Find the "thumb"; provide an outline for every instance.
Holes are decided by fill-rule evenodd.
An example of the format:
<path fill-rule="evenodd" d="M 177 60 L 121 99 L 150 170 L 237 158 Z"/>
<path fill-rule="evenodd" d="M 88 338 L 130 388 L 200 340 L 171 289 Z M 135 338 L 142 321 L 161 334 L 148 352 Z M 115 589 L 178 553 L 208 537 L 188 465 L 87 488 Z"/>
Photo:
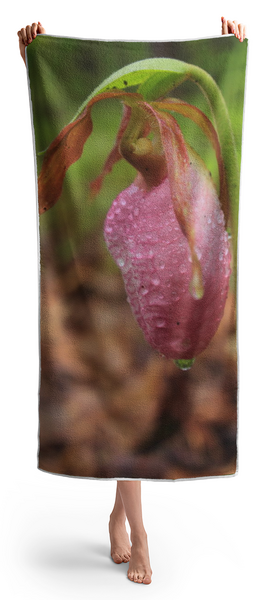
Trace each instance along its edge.
<path fill-rule="evenodd" d="M 38 21 L 37 33 L 39 34 L 43 34 L 47 32 L 45 30 L 44 28 L 40 22 Z"/>

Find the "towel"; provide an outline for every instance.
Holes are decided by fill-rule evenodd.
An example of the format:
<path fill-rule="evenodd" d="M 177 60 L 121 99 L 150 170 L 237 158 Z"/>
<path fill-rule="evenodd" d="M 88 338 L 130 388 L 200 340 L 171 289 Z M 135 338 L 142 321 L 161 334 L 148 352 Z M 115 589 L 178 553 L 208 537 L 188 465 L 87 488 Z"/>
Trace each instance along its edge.
<path fill-rule="evenodd" d="M 175 480 L 234 475 L 237 467 L 238 350 L 237 346 L 238 232 L 239 190 L 247 44 L 230 35 L 187 41 L 107 41 L 40 35 L 26 49 L 28 79 L 37 181 L 37 221 L 39 256 L 39 339 L 40 355 L 38 468 L 43 471 L 68 476 L 101 479 Z"/>

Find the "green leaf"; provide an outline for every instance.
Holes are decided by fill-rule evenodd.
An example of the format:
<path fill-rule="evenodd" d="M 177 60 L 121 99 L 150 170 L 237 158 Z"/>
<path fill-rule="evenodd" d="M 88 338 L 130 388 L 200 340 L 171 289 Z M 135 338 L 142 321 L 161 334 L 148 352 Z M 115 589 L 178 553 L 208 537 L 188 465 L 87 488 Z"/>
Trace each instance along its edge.
<path fill-rule="evenodd" d="M 81 106 L 73 118 L 71 122 L 75 120 L 84 109 L 90 100 L 98 94 L 109 90 L 118 89 L 122 90 L 134 86 L 140 86 L 139 91 L 146 100 L 156 99 L 170 91 L 187 77 L 189 73 L 189 68 L 191 65 L 175 59 L 161 58 L 154 58 L 138 61 L 130 64 L 115 72 L 101 83 L 88 97 Z"/>

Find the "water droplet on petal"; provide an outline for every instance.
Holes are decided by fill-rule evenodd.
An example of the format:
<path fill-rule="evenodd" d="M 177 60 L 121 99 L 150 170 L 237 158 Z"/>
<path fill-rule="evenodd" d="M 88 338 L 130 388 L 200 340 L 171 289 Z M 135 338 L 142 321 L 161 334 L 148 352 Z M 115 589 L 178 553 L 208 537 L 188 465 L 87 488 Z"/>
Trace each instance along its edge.
<path fill-rule="evenodd" d="M 117 261 L 118 266 L 122 267 L 123 265 L 124 267 L 125 262 L 123 258 L 118 258 Z"/>
<path fill-rule="evenodd" d="M 165 327 L 166 323 L 167 322 L 163 319 L 157 319 L 156 322 L 156 326 L 159 328 Z"/>
<path fill-rule="evenodd" d="M 141 290 L 140 290 L 142 295 L 144 296 L 145 295 L 148 293 L 148 289 L 143 286 L 142 288 L 141 286 Z"/>
<path fill-rule="evenodd" d="M 154 283 L 152 284 L 158 286 L 160 283 L 160 278 L 159 280 L 158 276 L 154 276 L 151 278 L 151 282 Z"/>

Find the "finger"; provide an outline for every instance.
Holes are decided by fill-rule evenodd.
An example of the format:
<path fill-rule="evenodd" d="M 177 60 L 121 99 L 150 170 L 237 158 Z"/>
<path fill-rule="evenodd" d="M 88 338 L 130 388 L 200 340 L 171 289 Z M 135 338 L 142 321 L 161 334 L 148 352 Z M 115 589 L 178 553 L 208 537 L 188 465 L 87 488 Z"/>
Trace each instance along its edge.
<path fill-rule="evenodd" d="M 38 24 L 36 23 L 32 23 L 31 30 L 32 39 L 36 39 L 35 38 L 37 34 Z"/>
<path fill-rule="evenodd" d="M 25 28 L 22 28 L 21 31 L 21 38 L 23 43 L 26 44 L 27 44 L 27 39 L 26 32 Z"/>
<path fill-rule="evenodd" d="M 22 38 L 22 34 L 21 31 L 18 31 L 17 33 L 19 40 L 19 48 L 21 53 L 22 53 L 22 49 L 26 48 L 25 47 L 25 44 Z"/>
<path fill-rule="evenodd" d="M 25 57 L 25 48 L 26 46 L 24 42 L 23 43 L 22 35 L 21 31 L 18 31 L 17 33 L 19 40 L 19 46 L 20 54 L 22 57 L 25 64 L 26 64 Z"/>
<path fill-rule="evenodd" d="M 242 42 L 244 38 L 244 26 L 243 24 L 239 24 L 238 27 L 240 41 Z"/>
<path fill-rule="evenodd" d="M 229 33 L 234 33 L 234 23 L 232 21 L 228 20 L 227 23 L 228 33 L 231 34 Z"/>
<path fill-rule="evenodd" d="M 221 18 L 222 24 L 222 35 L 228 34 L 228 30 L 227 23 L 226 19 L 223 17 Z"/>
<path fill-rule="evenodd" d="M 30 43 L 32 42 L 31 27 L 32 26 L 28 25 L 27 24 L 26 29 L 27 42 Z"/>
<path fill-rule="evenodd" d="M 235 29 L 235 32 L 234 33 L 237 38 L 239 38 L 239 34 L 238 23 L 237 21 L 233 21 Z"/>
<path fill-rule="evenodd" d="M 46 31 L 40 22 L 38 22 L 38 28 L 37 33 L 42 34 L 46 33 Z"/>

